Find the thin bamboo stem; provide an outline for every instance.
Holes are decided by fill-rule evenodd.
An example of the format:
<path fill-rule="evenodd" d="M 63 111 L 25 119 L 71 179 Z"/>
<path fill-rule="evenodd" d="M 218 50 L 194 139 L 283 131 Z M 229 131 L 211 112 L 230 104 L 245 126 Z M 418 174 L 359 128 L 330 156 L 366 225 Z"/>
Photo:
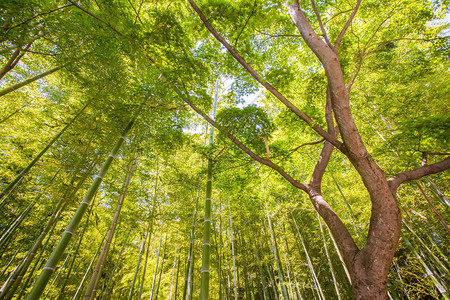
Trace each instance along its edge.
<path fill-rule="evenodd" d="M 117 154 L 126 137 L 127 134 L 130 130 L 137 116 L 137 114 L 127 126 L 119 139 L 116 143 L 108 158 L 106 160 L 99 173 L 94 180 L 89 190 L 73 216 L 69 224 L 63 234 L 58 244 L 46 264 L 41 274 L 36 282 L 27 298 L 29 300 L 38 299 L 44 290 L 60 259 L 71 238 L 82 218 L 87 208 L 87 207 L 97 191 L 113 160 Z"/>
<path fill-rule="evenodd" d="M 10 183 L 6 187 L 0 194 L 0 200 L 4 200 L 12 191 L 15 187 L 29 171 L 39 160 L 47 151 L 60 137 L 75 121 L 82 113 L 86 109 L 89 103 L 80 110 L 62 130 L 56 135 L 38 155 L 31 161 L 25 169 L 21 171 L 17 177 Z"/>

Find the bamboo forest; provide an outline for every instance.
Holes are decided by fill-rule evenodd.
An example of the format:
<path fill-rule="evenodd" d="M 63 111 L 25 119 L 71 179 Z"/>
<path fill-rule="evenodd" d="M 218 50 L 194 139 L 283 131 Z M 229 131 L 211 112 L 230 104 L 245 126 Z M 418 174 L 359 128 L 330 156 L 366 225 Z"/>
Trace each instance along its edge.
<path fill-rule="evenodd" d="M 450 299 L 450 3 L 446 0 L 66 0 L 0 0 L 0 299 L 172 299 L 341 300 Z"/>

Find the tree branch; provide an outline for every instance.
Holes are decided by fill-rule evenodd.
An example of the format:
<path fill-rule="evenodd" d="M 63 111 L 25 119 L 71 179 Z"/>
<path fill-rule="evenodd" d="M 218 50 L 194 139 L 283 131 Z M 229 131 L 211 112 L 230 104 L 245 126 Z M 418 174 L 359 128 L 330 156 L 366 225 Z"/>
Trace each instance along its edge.
<path fill-rule="evenodd" d="M 447 158 L 437 163 L 423 166 L 414 170 L 404 172 L 397 174 L 389 179 L 388 182 L 390 188 L 393 195 L 395 195 L 398 188 L 401 184 L 407 181 L 415 180 L 428 175 L 438 173 L 450 169 L 450 157 Z"/>
<path fill-rule="evenodd" d="M 446 230 L 449 235 L 450 235 L 450 229 L 436 208 L 429 199 L 425 192 L 423 190 L 419 182 L 415 181 L 417 182 L 415 182 L 421 193 L 424 197 L 441 223 Z"/>
<path fill-rule="evenodd" d="M 210 124 L 216 128 L 220 131 L 238 147 L 248 155 L 254 160 L 269 167 L 277 172 L 286 179 L 289 183 L 303 191 L 308 192 L 309 188 L 304 184 L 299 182 L 293 178 L 285 171 L 281 167 L 277 165 L 271 160 L 262 158 L 256 154 L 247 147 L 241 142 L 233 135 L 223 128 L 213 120 L 205 113 L 200 109 L 190 100 L 189 93 L 185 88 L 186 92 L 185 94 L 181 93 L 179 89 L 171 79 L 167 77 L 165 73 L 161 71 L 155 61 L 147 55 L 148 58 L 156 68 L 160 71 L 162 76 L 165 77 L 178 96 L 187 104 L 198 114 L 206 120 Z"/>
<path fill-rule="evenodd" d="M 136 15 L 135 24 L 137 20 L 139 20 L 141 24 L 143 23 L 140 17 L 138 12 L 130 0 L 128 0 L 128 2 L 133 9 Z"/>
<path fill-rule="evenodd" d="M 8 27 L 8 30 L 18 27 L 40 16 L 46 15 L 59 10 L 72 6 L 72 4 L 67 5 L 63 6 L 43 13 L 39 13 L 31 18 L 10 27 Z"/>
<path fill-rule="evenodd" d="M 333 48 L 335 51 L 337 53 L 339 45 L 343 38 L 348 28 L 352 22 L 356 14 L 361 3 L 361 0 L 357 0 L 357 2 L 351 14 L 344 27 L 341 31 L 337 39 Z"/>
<path fill-rule="evenodd" d="M 189 0 L 189 2 L 200 18 L 206 27 L 211 33 L 230 53 L 252 76 L 271 93 L 279 100 L 299 117 L 304 121 L 310 125 L 312 129 L 327 140 L 331 142 L 335 147 L 342 151 L 345 151 L 342 143 L 320 127 L 314 123 L 312 119 L 294 105 L 287 99 L 277 90 L 261 77 L 235 50 L 212 26 L 200 10 L 193 0 Z"/>
<path fill-rule="evenodd" d="M 66 0 L 68 1 L 74 5 L 76 7 L 86 13 L 108 26 L 108 27 L 120 35 L 124 35 L 119 30 L 115 29 L 112 25 L 105 21 L 104 21 L 94 14 L 90 12 L 76 3 L 72 0 Z"/>
<path fill-rule="evenodd" d="M 240 36 L 244 30 L 248 23 L 251 17 L 254 15 L 255 11 L 256 4 L 257 0 L 255 0 L 254 3 L 251 14 L 249 16 L 246 21 L 244 25 L 237 36 L 234 43 L 234 47 L 236 47 Z"/>
<path fill-rule="evenodd" d="M 318 160 L 316 164 L 312 175 L 310 181 L 309 185 L 313 187 L 321 193 L 321 185 L 323 176 L 327 166 L 331 157 L 332 152 L 334 148 L 329 142 L 325 141 L 325 142 Z M 325 118 L 327 122 L 327 128 L 328 132 L 336 136 L 337 131 L 334 126 L 333 116 L 332 112 L 331 103 L 330 93 L 329 88 L 327 88 L 326 99 L 326 107 Z"/>
<path fill-rule="evenodd" d="M 321 18 L 314 1 L 315 0 L 311 0 L 311 4 L 315 13 L 316 17 L 317 17 L 320 29 L 325 40 L 327 44 L 330 48 L 334 48 L 333 47 L 329 40 L 325 29 L 321 20 Z"/>

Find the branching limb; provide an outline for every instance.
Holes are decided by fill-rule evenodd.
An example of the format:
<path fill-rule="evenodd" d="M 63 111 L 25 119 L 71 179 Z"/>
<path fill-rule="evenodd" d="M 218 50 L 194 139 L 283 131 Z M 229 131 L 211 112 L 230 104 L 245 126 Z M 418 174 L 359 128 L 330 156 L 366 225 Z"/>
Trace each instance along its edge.
<path fill-rule="evenodd" d="M 415 182 L 421 193 L 424 197 L 441 223 L 446 230 L 449 235 L 450 235 L 450 229 L 449 227 L 436 208 L 429 199 L 428 197 L 422 188 L 422 187 L 418 181 Z"/>
<path fill-rule="evenodd" d="M 158 106 L 152 105 L 148 107 L 153 108 L 157 108 L 169 110 L 175 110 L 186 111 L 186 109 L 178 107 L 170 107 Z"/>
<path fill-rule="evenodd" d="M 30 42 L 24 49 L 18 48 L 16 49 L 11 57 L 5 65 L 0 71 L 0 79 L 4 77 L 4 75 L 13 69 L 17 64 L 20 60 L 25 54 L 32 44 L 34 42 Z"/>
<path fill-rule="evenodd" d="M 353 267 L 353 263 L 355 255 L 360 251 L 357 246 L 348 230 L 339 217 L 325 200 L 321 194 L 312 192 L 310 196 L 311 201 L 319 215 L 323 218 L 336 241 L 343 256 L 345 264 L 349 268 L 351 273 Z"/>
<path fill-rule="evenodd" d="M 328 38 L 326 31 L 324 27 L 319 13 L 315 4 L 315 1 L 313 0 L 311 0 L 311 4 L 315 13 L 316 16 L 318 20 L 319 26 L 323 36 L 327 44 L 330 48 L 334 48 L 333 47 Z"/>
<path fill-rule="evenodd" d="M 143 23 L 139 15 L 139 13 L 134 6 L 130 0 L 128 0 L 128 2 L 132 8 L 136 15 L 135 24 L 138 19 L 142 25 L 142 23 Z"/>
<path fill-rule="evenodd" d="M 317 125 L 314 122 L 311 118 L 299 109 L 292 103 L 287 99 L 277 90 L 260 76 L 235 50 L 212 26 L 200 10 L 193 0 L 189 0 L 189 2 L 200 18 L 204 24 L 211 33 L 230 53 L 252 76 L 271 93 L 279 100 L 299 117 L 311 126 L 313 130 L 330 142 L 336 147 L 342 151 L 344 151 L 344 148 L 341 142 Z"/>
<path fill-rule="evenodd" d="M 244 25 L 237 36 L 234 43 L 234 47 L 236 47 L 238 43 L 239 38 L 242 33 L 247 25 L 249 21 L 254 14 L 256 10 L 256 6 L 257 0 L 255 0 L 254 3 L 251 14 L 248 17 Z"/>
<path fill-rule="evenodd" d="M 66 0 L 68 1 L 74 5 L 76 7 L 86 13 L 108 26 L 108 27 L 120 35 L 124 35 L 120 31 L 115 28 L 110 24 L 108 22 L 104 21 L 94 14 L 90 12 L 76 3 L 72 0 Z"/>
<path fill-rule="evenodd" d="M 304 143 L 294 148 L 289 150 L 291 153 L 295 152 L 299 149 L 305 146 L 310 145 L 315 145 L 323 142 L 324 141 L 326 140 L 322 138 L 323 139 L 321 139 L 317 141 L 312 142 Z"/>
<path fill-rule="evenodd" d="M 74 4 L 71 4 L 56 8 L 47 12 L 41 13 L 38 14 L 29 19 L 26 20 L 20 23 L 14 25 L 10 27 L 8 27 L 8 30 L 18 27 L 24 24 L 29 22 L 38 17 L 52 13 L 56 11 L 61 10 L 68 7 L 72 6 Z"/>
<path fill-rule="evenodd" d="M 345 25 L 341 31 L 337 39 L 333 48 L 336 53 L 337 53 L 340 43 L 342 40 L 348 28 L 352 22 L 356 14 L 361 3 L 361 0 L 357 0 L 357 2 L 350 16 Z"/>
<path fill-rule="evenodd" d="M 182 93 L 171 79 L 167 77 L 165 73 L 161 72 L 162 76 L 167 79 L 168 82 L 179 97 L 187 104 L 198 114 L 202 117 L 210 124 L 216 128 L 220 131 L 238 147 L 248 155 L 254 160 L 271 168 L 277 172 L 286 179 L 289 183 L 303 191 L 308 192 L 309 188 L 304 184 L 299 182 L 293 178 L 285 171 L 281 167 L 277 165 L 271 160 L 262 158 L 252 151 L 241 142 L 233 135 L 223 128 L 212 119 L 204 112 L 200 109 L 190 100 L 189 93 L 184 86 L 186 91 L 185 94 Z M 160 71 L 161 71 L 154 60 L 148 56 L 147 56 L 154 66 Z"/>
<path fill-rule="evenodd" d="M 318 160 L 315 166 L 309 185 L 313 187 L 317 191 L 321 192 L 321 184 L 323 176 L 332 154 L 334 147 L 328 141 L 325 142 Z M 333 116 L 332 112 L 330 95 L 329 88 L 327 88 L 326 99 L 326 107 L 325 118 L 327 122 L 327 128 L 328 132 L 336 136 L 337 128 L 334 127 Z"/>
<path fill-rule="evenodd" d="M 447 158 L 437 163 L 423 166 L 414 170 L 404 172 L 397 174 L 389 179 L 388 182 L 390 188 L 393 195 L 395 195 L 398 188 L 401 184 L 407 181 L 414 180 L 421 178 L 425 176 L 441 172 L 450 169 L 450 157 Z"/>

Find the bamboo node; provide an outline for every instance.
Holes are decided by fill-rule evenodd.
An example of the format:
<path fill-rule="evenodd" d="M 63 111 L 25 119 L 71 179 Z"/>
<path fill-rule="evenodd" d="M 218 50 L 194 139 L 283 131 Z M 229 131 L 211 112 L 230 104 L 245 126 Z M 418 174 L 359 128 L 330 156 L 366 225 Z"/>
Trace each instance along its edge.
<path fill-rule="evenodd" d="M 53 273 L 55 270 L 55 268 L 49 267 L 48 266 L 44 266 L 43 269 L 44 270 L 51 270 Z"/>
<path fill-rule="evenodd" d="M 211 244 L 209 243 L 204 243 L 201 245 L 206 246 L 211 246 Z"/>
<path fill-rule="evenodd" d="M 73 232 L 69 231 L 70 230 L 65 230 L 64 233 L 68 233 L 72 235 L 73 235 Z M 83 203 L 83 202 L 82 201 L 82 203 Z"/>
<path fill-rule="evenodd" d="M 205 272 L 209 273 L 211 271 L 207 270 L 203 270 L 201 271 L 202 273 Z"/>
<path fill-rule="evenodd" d="M 211 222 L 211 219 L 204 219 L 204 222 Z"/>
<path fill-rule="evenodd" d="M 95 178 L 99 178 L 103 180 L 103 176 L 97 175 L 95 175 Z"/>
<path fill-rule="evenodd" d="M 126 137 L 125 136 L 121 136 L 120 139 L 123 139 L 124 142 L 126 142 Z"/>

